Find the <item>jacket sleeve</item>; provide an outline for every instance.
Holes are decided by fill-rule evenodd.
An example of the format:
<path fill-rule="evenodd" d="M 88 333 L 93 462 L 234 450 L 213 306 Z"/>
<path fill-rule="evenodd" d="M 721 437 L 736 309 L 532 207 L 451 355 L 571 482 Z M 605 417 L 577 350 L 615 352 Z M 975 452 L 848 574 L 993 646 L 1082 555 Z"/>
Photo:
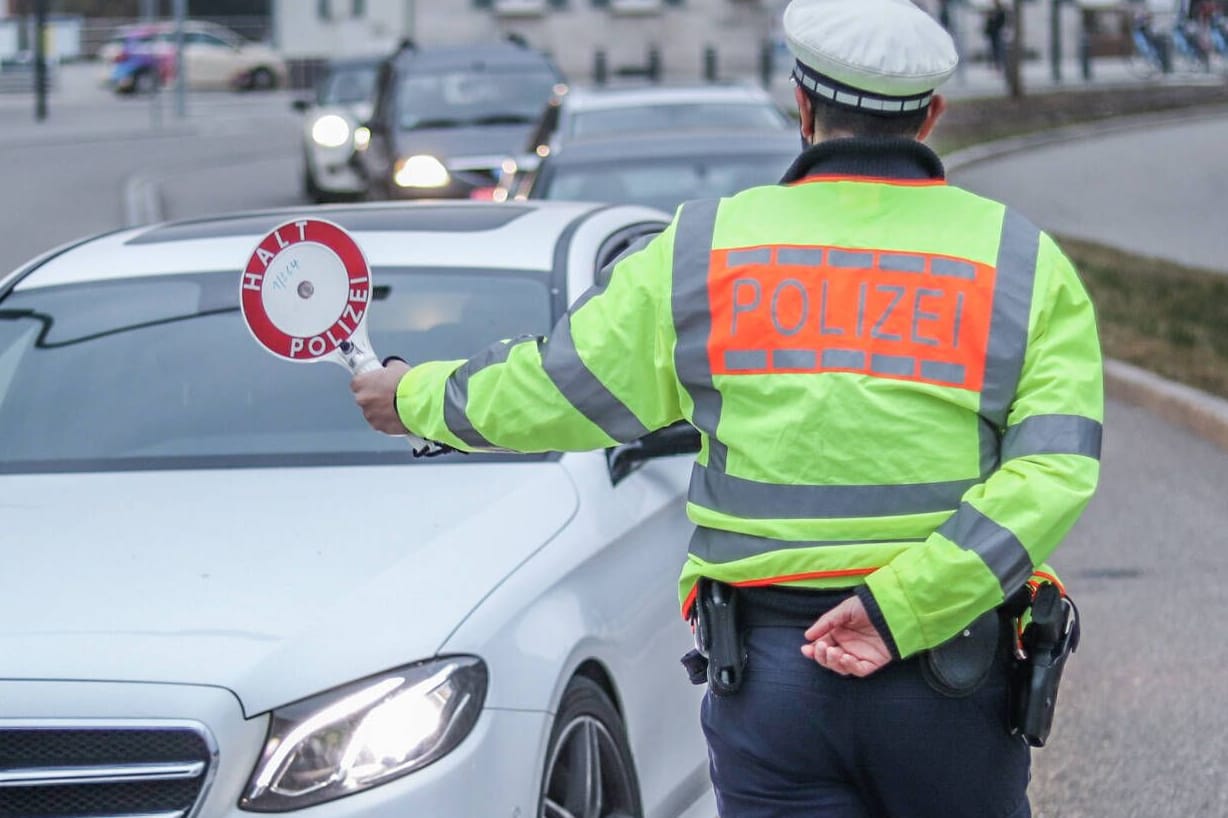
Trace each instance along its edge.
<path fill-rule="evenodd" d="M 1002 433 L 999 468 L 963 496 L 960 507 L 920 548 L 910 549 L 870 575 L 859 593 L 896 656 L 904 657 L 944 642 L 977 616 L 998 605 L 1031 578 L 1067 534 L 1085 508 L 1097 486 L 1103 410 L 1102 360 L 1092 304 L 1070 263 L 1047 235 L 1041 237 L 1027 345 L 1018 386 Z"/>
<path fill-rule="evenodd" d="M 429 362 L 412 368 L 399 383 L 396 399 L 398 413 L 405 426 L 418 435 L 465 451 L 498 450 L 525 452 L 591 450 L 633 440 L 682 418 L 672 358 L 673 333 L 670 309 L 670 293 L 673 225 L 641 249 L 617 259 L 607 285 L 584 292 L 554 327 L 548 339 L 527 336 L 497 343 L 468 361 Z"/>

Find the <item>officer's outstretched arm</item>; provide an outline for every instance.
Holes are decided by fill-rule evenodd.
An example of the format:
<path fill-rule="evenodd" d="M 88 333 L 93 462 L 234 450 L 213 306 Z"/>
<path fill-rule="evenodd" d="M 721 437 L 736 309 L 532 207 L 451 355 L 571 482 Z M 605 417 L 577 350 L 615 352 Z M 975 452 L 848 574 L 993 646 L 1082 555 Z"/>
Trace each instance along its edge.
<path fill-rule="evenodd" d="M 1029 345 L 1002 441 L 999 469 L 965 494 L 958 510 L 919 548 L 906 551 L 869 576 L 862 595 L 881 629 L 888 631 L 894 654 L 902 657 L 942 643 L 981 613 L 997 605 L 1023 585 L 1054 550 L 1079 517 L 1097 487 L 1103 405 L 1102 362 L 1092 305 L 1072 266 L 1048 236 L 1042 236 L 1029 329 Z"/>
<path fill-rule="evenodd" d="M 417 435 L 467 451 L 498 449 L 527 452 L 591 450 L 633 440 L 682 418 L 672 363 L 673 330 L 669 317 L 673 225 L 642 249 L 619 259 L 606 286 L 585 292 L 555 326 L 548 339 L 526 336 L 497 343 L 468 361 L 429 362 L 415 367 L 397 385 L 396 407 L 403 424 Z"/>

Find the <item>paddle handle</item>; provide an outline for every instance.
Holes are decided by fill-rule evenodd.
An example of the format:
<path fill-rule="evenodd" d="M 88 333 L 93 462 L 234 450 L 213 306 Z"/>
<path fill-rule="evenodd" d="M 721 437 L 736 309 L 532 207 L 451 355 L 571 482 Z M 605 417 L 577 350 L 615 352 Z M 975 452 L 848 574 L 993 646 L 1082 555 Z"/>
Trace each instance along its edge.
<path fill-rule="evenodd" d="M 362 374 L 383 368 L 383 365 L 371 350 L 351 340 L 346 340 L 339 343 L 339 350 L 346 365 L 354 375 Z M 436 445 L 422 438 L 407 432 L 404 436 L 416 455 L 421 455 L 434 449 Z"/>

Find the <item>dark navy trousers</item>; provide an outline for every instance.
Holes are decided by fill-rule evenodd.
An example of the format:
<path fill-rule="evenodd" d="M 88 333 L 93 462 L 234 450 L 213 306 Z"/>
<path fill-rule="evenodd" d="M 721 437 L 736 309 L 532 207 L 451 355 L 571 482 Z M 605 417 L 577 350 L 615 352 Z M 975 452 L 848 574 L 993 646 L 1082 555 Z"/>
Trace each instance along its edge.
<path fill-rule="evenodd" d="M 703 701 L 701 719 L 709 746 L 710 770 L 722 818 L 1031 818 L 1026 792 L 1030 773 L 1030 751 L 1022 740 L 1007 733 L 1007 653 L 1004 649 L 989 678 L 973 695 L 953 699 L 932 690 L 921 675 L 919 659 L 896 661 L 867 678 L 844 677 L 827 670 L 801 654 L 804 628 L 754 627 L 747 630 L 748 659 L 742 689 L 732 696 L 717 697 L 709 692 Z"/>

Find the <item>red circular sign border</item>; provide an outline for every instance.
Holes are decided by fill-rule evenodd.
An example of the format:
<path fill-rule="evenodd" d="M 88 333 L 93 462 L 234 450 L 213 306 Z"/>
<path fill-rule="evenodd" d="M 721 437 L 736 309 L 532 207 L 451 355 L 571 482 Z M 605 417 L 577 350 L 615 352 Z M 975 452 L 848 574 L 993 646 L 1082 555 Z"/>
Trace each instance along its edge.
<path fill-rule="evenodd" d="M 337 224 L 319 218 L 302 218 L 288 221 L 278 226 L 263 237 L 249 257 L 240 280 L 241 308 L 245 323 L 255 339 L 272 354 L 293 362 L 310 363 L 329 355 L 354 333 L 365 316 L 371 293 L 370 269 L 360 247 L 350 234 Z M 346 307 L 336 321 L 322 333 L 307 339 L 290 335 L 275 327 L 263 305 L 263 282 L 269 265 L 278 254 L 292 245 L 311 241 L 326 247 L 338 256 L 347 274 L 350 297 L 356 292 L 362 292 L 363 298 L 357 301 L 347 296 Z M 323 344 L 319 353 L 309 350 L 310 342 L 319 339 Z M 302 343 L 299 349 L 307 355 L 295 356 L 294 341 Z M 270 255 L 268 264 L 261 258 L 261 250 Z M 258 286 L 253 286 L 253 276 L 257 277 Z"/>

